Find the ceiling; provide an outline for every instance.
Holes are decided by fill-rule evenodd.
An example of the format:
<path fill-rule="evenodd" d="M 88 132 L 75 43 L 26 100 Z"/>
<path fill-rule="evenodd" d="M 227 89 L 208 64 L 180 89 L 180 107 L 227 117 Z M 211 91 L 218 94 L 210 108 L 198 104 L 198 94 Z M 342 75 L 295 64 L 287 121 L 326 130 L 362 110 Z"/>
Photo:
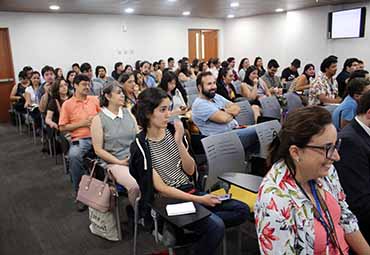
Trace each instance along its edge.
<path fill-rule="evenodd" d="M 237 17 L 243 17 L 271 13 L 275 12 L 275 9 L 280 8 L 287 10 L 301 9 L 306 8 L 324 5 L 334 5 L 350 3 L 367 2 L 359 0 L 319 0 L 318 3 L 314 0 L 235 0 L 239 2 L 239 7 L 234 8 L 230 7 L 230 3 L 235 1 L 233 0 L 175 0 L 173 3 L 168 0 L 0 0 L 0 11 L 35 12 L 54 12 L 49 9 L 49 5 L 56 4 L 60 6 L 59 13 L 107 14 L 124 14 L 125 8 L 133 8 L 136 15 L 160 16 L 182 16 L 182 11 L 191 11 L 191 17 L 216 18 L 226 18 L 228 14 L 233 14 Z"/>

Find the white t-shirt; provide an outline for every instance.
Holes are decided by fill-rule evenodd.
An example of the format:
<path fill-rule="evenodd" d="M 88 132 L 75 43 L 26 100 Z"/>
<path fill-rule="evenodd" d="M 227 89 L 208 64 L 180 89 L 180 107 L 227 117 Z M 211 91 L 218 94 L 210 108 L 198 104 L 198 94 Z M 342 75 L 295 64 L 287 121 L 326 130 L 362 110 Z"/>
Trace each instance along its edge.
<path fill-rule="evenodd" d="M 34 86 L 29 86 L 25 89 L 25 93 L 26 92 L 30 94 L 31 104 L 38 104 L 38 100 L 36 96 L 36 92 L 33 87 Z"/>

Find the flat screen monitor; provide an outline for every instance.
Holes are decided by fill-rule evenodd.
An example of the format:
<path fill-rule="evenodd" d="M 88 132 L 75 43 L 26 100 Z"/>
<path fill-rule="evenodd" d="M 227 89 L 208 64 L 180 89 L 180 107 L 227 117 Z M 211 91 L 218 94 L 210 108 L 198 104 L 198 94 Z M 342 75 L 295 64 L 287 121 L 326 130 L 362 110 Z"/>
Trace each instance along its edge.
<path fill-rule="evenodd" d="M 329 29 L 328 33 L 329 39 L 355 38 L 364 37 L 365 33 L 366 11 L 366 7 L 362 7 L 364 8 L 359 8 L 347 10 L 337 11 L 329 13 Z"/>

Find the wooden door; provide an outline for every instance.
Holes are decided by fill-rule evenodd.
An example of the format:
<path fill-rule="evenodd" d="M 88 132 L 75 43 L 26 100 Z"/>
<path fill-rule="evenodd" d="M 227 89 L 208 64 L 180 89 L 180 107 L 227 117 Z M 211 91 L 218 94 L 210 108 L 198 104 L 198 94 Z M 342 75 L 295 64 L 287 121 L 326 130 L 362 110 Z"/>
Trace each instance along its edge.
<path fill-rule="evenodd" d="M 203 31 L 204 39 L 204 58 L 206 61 L 210 59 L 211 58 L 217 58 L 218 56 L 218 31 L 216 30 L 206 30 L 208 31 Z"/>
<path fill-rule="evenodd" d="M 9 115 L 8 111 L 10 106 L 10 102 L 9 98 L 11 90 L 15 83 L 12 56 L 11 50 L 9 33 L 7 28 L 0 28 L 0 122 L 9 122 Z"/>
<path fill-rule="evenodd" d="M 189 56 L 189 62 L 196 58 L 207 62 L 209 58 L 214 57 L 218 57 L 218 31 L 216 30 L 189 29 L 188 34 Z"/>

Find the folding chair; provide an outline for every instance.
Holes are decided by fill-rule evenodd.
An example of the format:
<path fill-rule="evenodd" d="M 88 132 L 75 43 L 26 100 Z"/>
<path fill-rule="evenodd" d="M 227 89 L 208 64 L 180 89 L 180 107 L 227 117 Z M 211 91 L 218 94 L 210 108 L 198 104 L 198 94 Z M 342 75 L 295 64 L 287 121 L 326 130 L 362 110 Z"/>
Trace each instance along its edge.
<path fill-rule="evenodd" d="M 185 89 L 187 93 L 188 97 L 190 95 L 198 95 L 198 90 L 196 86 L 191 86 L 193 87 L 185 87 Z"/>
<path fill-rule="evenodd" d="M 273 121 L 264 122 L 256 125 L 254 126 L 259 140 L 260 146 L 260 151 L 258 155 L 257 154 L 258 157 L 266 159 L 268 155 L 268 149 L 271 143 L 275 138 L 278 134 L 281 128 L 281 124 L 277 120 L 273 120 Z"/>
<path fill-rule="evenodd" d="M 237 80 L 238 81 L 234 81 L 233 84 L 234 87 L 237 94 L 241 94 L 241 81 Z"/>
<path fill-rule="evenodd" d="M 324 106 L 323 107 L 331 113 L 329 114 L 333 114 L 333 113 L 338 106 L 340 104 L 328 104 Z"/>
<path fill-rule="evenodd" d="M 240 125 L 254 125 L 255 123 L 254 113 L 249 102 L 250 101 L 245 100 L 244 101 L 236 102 L 236 104 L 238 104 L 240 108 L 240 112 L 235 118 L 239 124 Z"/>
<path fill-rule="evenodd" d="M 302 101 L 300 97 L 294 92 L 289 92 L 284 95 L 284 96 L 287 100 L 287 107 L 288 113 L 298 108 L 304 107 L 303 106 Z"/>
<path fill-rule="evenodd" d="M 197 94 L 188 95 L 190 94 L 187 95 L 188 101 L 188 107 L 191 108 L 195 100 L 198 96 Z"/>
<path fill-rule="evenodd" d="M 196 80 L 194 79 L 190 79 L 190 80 L 183 82 L 183 86 L 184 88 L 191 87 L 196 87 Z"/>
<path fill-rule="evenodd" d="M 262 107 L 262 115 L 265 117 L 273 118 L 279 120 L 280 122 L 281 116 L 281 108 L 279 102 L 275 96 L 270 96 L 272 97 L 264 97 L 259 99 L 260 102 Z"/>

